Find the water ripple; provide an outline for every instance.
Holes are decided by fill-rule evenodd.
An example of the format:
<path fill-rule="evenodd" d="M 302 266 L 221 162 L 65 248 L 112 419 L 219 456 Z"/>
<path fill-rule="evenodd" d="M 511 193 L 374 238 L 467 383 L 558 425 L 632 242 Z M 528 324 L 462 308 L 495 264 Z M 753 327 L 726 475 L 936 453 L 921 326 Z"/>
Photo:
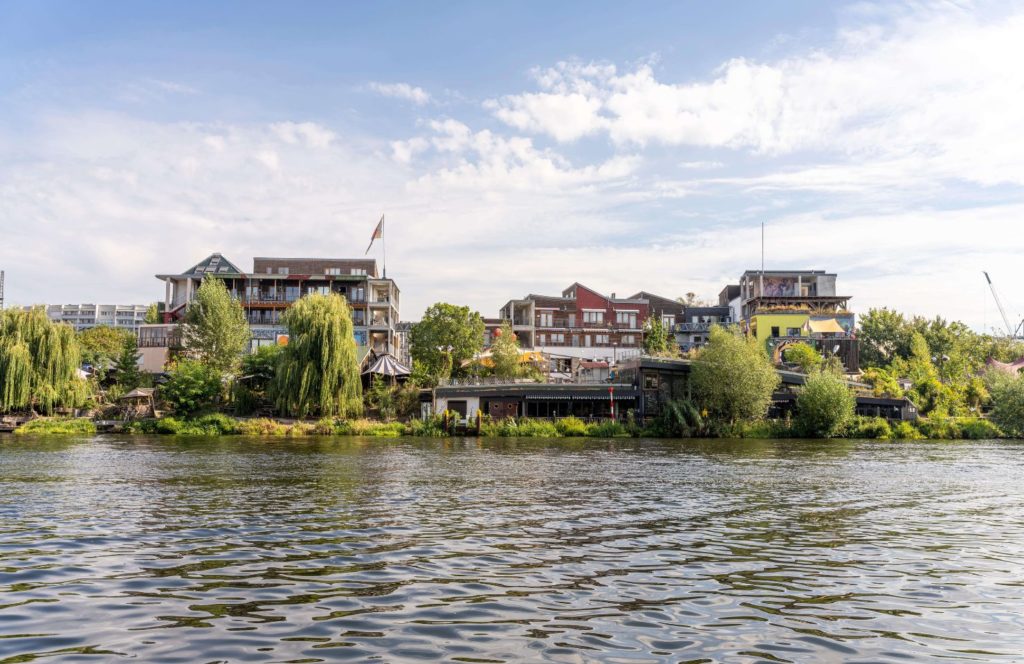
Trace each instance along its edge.
<path fill-rule="evenodd" d="M 905 443 L 762 441 L 308 441 L 128 439 L 99 437 L 90 440 L 0 439 L 0 661 L 293 662 L 352 661 L 761 662 L 942 660 L 1019 662 L 1024 648 L 1024 581 L 1022 577 L 1024 446 L 995 443 Z"/>

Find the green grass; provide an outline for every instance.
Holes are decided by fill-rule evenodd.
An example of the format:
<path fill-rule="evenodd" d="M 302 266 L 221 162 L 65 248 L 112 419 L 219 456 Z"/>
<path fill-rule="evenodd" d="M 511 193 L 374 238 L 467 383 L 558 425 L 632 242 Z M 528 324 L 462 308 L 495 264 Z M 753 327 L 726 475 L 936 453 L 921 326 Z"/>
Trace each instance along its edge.
<path fill-rule="evenodd" d="M 91 420 L 83 418 L 40 418 L 28 422 L 15 429 L 14 434 L 19 435 L 91 435 L 96 433 L 96 426 Z"/>

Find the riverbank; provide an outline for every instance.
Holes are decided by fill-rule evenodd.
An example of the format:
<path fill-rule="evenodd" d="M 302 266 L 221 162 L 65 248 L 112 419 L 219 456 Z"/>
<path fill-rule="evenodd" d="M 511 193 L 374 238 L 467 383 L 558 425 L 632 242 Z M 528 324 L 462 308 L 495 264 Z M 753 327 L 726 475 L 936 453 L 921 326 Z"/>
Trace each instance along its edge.
<path fill-rule="evenodd" d="M 476 431 L 454 433 L 441 416 L 405 422 L 356 419 L 325 418 L 315 421 L 291 421 L 266 418 L 237 418 L 218 413 L 191 418 L 167 417 L 134 421 L 113 427 L 113 432 L 129 434 L 199 436 L 302 437 L 311 436 L 428 437 L 439 438 L 461 435 L 476 436 Z M 588 422 L 572 417 L 552 420 L 526 418 L 494 420 L 486 419 L 480 423 L 479 437 L 566 438 L 581 437 L 604 438 L 723 438 L 778 439 L 809 438 L 788 421 L 770 420 L 736 425 L 689 436 L 683 435 L 657 422 L 642 426 L 630 422 L 606 421 Z M 997 426 L 983 418 L 922 419 L 891 424 L 883 418 L 860 418 L 854 420 L 837 439 L 912 440 L 975 440 L 1007 438 Z M 87 418 L 38 418 L 22 425 L 14 431 L 14 435 L 91 435 L 99 431 L 95 423 Z"/>

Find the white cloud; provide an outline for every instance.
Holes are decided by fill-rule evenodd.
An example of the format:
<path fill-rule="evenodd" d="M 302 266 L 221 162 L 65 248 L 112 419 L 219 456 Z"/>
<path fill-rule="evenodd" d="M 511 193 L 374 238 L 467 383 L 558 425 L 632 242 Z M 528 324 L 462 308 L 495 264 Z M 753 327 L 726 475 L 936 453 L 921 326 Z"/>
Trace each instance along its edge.
<path fill-rule="evenodd" d="M 564 62 L 534 74 L 541 91 L 508 95 L 484 105 L 498 118 L 515 129 L 545 134 L 565 143 L 602 130 L 618 145 L 641 146 L 653 143 L 747 150 L 756 154 L 775 155 L 821 151 L 852 160 L 884 160 L 917 157 L 932 177 L 952 177 L 983 184 L 1024 183 L 1024 167 L 1018 110 L 1024 106 L 1024 67 L 1024 14 L 983 20 L 959 8 L 925 9 L 901 18 L 890 29 L 869 26 L 841 31 L 828 48 L 766 63 L 740 58 L 725 61 L 707 80 L 686 83 L 662 82 L 649 64 L 624 73 L 610 66 Z"/>
<path fill-rule="evenodd" d="M 420 87 L 416 87 L 406 83 L 388 83 L 372 82 L 368 84 L 369 89 L 384 96 L 402 99 L 410 101 L 417 105 L 421 106 L 426 104 L 432 100 L 430 94 Z"/>
<path fill-rule="evenodd" d="M 296 144 L 303 143 L 309 147 L 322 149 L 328 147 L 336 137 L 335 133 L 320 125 L 309 122 L 298 123 L 290 122 L 282 122 L 271 125 L 271 130 L 282 140 L 290 144 Z"/>

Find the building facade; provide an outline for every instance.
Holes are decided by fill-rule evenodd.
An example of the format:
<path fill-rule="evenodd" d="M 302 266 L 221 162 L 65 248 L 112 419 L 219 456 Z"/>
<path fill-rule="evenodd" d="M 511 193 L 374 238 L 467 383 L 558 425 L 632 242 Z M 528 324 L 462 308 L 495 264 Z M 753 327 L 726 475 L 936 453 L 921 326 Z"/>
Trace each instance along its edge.
<path fill-rule="evenodd" d="M 510 300 L 501 309 L 497 319 L 485 319 L 486 331 L 485 344 L 489 346 L 496 330 L 504 321 L 509 323 L 517 337 L 521 348 L 542 352 L 551 356 L 552 364 L 561 363 L 568 369 L 572 358 L 615 363 L 619 359 L 640 355 L 643 345 L 643 325 L 649 314 L 650 309 L 648 300 L 604 295 L 579 283 L 574 283 L 557 296 L 531 294 L 521 299 Z"/>
<path fill-rule="evenodd" d="M 766 346 L 776 362 L 781 362 L 783 352 L 788 345 L 801 342 L 811 344 L 824 355 L 838 357 L 849 372 L 859 371 L 859 349 L 855 331 L 855 317 L 848 307 L 850 296 L 838 295 L 836 288 L 837 274 L 820 271 L 761 271 L 749 270 L 742 275 L 739 286 L 740 290 L 739 305 L 744 330 Z"/>
<path fill-rule="evenodd" d="M 148 305 L 84 304 L 48 305 L 45 308 L 48 318 L 55 322 L 69 324 L 79 331 L 99 326 L 105 326 L 129 329 L 135 332 L 145 321 Z M 34 307 L 25 307 L 26 310 Z"/>
<path fill-rule="evenodd" d="M 302 296 L 314 293 L 335 293 L 344 297 L 350 306 L 356 344 L 365 350 L 399 356 L 401 351 L 397 327 L 399 319 L 400 292 L 393 279 L 379 277 L 376 260 L 325 258 L 255 258 L 252 272 L 245 272 L 221 254 L 214 253 L 182 273 L 156 275 L 165 283 L 164 324 L 179 322 L 204 277 L 211 276 L 223 280 L 231 296 L 242 303 L 252 332 L 252 348 L 278 343 L 287 332 L 281 321 L 283 312 Z"/>

